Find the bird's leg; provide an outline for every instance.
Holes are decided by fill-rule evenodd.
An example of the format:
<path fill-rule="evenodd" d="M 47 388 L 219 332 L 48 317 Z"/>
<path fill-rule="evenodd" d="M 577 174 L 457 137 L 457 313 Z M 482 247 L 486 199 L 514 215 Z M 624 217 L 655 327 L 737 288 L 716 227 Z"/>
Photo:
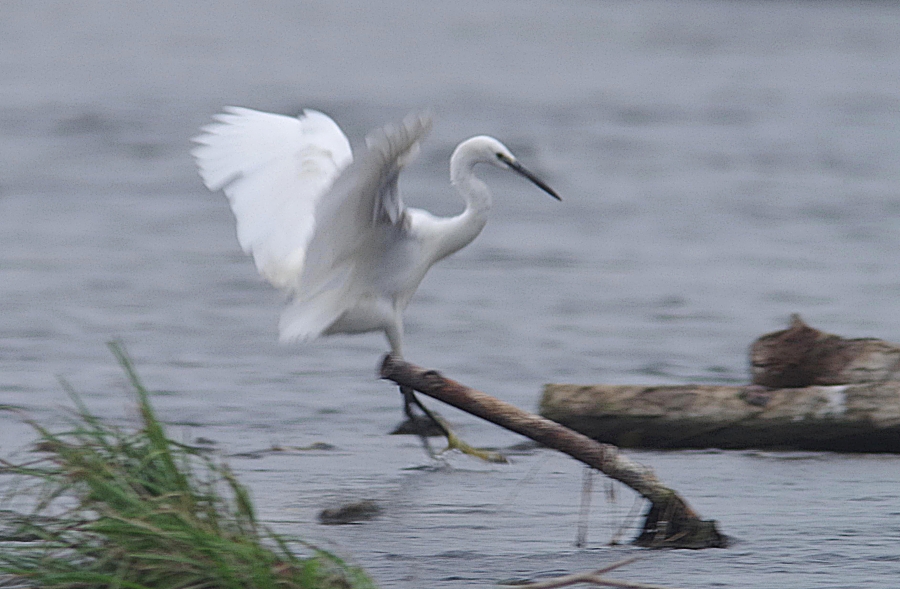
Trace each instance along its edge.
<path fill-rule="evenodd" d="M 449 429 L 435 414 L 424 406 L 415 394 L 412 388 L 401 386 L 400 391 L 403 396 L 404 404 L 404 412 L 408 419 L 394 430 L 393 434 L 415 434 L 421 437 L 428 436 L 448 436 Z M 419 408 L 424 415 L 419 415 L 414 411 L 415 406 Z"/>
<path fill-rule="evenodd" d="M 413 407 L 416 403 L 417 400 L 414 394 L 414 390 L 408 387 L 400 386 L 400 391 L 404 398 L 404 412 L 408 419 L 412 420 L 416 417 L 413 411 Z"/>
<path fill-rule="evenodd" d="M 448 436 L 449 430 L 446 425 L 441 423 L 435 415 L 426 408 L 415 395 L 412 388 L 401 386 L 400 391 L 404 399 L 404 412 L 408 419 L 394 430 L 393 434 L 416 434 L 423 438 L 430 435 L 435 436 L 441 435 Z M 402 345 L 403 327 L 400 313 L 398 310 L 395 314 L 396 320 L 385 331 L 391 350 L 391 354 L 398 358 L 402 358 Z M 413 406 L 418 406 L 427 418 L 422 418 L 414 413 Z"/>
<path fill-rule="evenodd" d="M 411 387 L 400 386 L 400 391 L 404 399 L 404 412 L 409 420 L 394 430 L 393 434 L 413 433 L 419 436 L 426 450 L 430 456 L 435 457 L 427 440 L 427 435 L 442 435 L 446 437 L 448 442 L 448 449 L 456 449 L 462 452 L 490 462 L 508 462 L 501 454 L 477 449 L 459 439 L 444 421 L 423 405 Z M 402 358 L 402 322 L 398 320 L 386 329 L 385 333 L 391 348 L 391 353 L 398 358 Z M 422 411 L 427 420 L 415 415 L 413 411 L 414 404 Z"/>
<path fill-rule="evenodd" d="M 404 397 L 404 410 L 408 418 L 412 420 L 417 419 L 412 410 L 413 405 L 417 406 L 423 413 L 438 429 L 442 435 L 449 438 L 451 435 L 449 428 L 419 400 L 412 388 L 403 386 L 400 386 L 400 390 Z"/>
<path fill-rule="evenodd" d="M 416 405 L 446 438 L 448 445 L 447 450 L 456 449 L 463 453 L 489 462 L 506 463 L 506 459 L 502 454 L 473 447 L 457 437 L 442 419 L 430 411 L 419 399 L 415 394 L 413 388 L 400 386 L 400 390 L 404 397 L 404 409 L 411 420 L 422 420 L 417 416 L 412 416 L 412 405 Z M 421 427 L 417 433 L 422 440 L 427 452 L 433 457 L 435 457 L 428 442 L 426 433 Z"/>
<path fill-rule="evenodd" d="M 429 435 L 436 435 L 438 431 L 444 435 L 449 435 L 447 429 L 421 402 L 415 395 L 414 389 L 408 387 L 400 386 L 400 391 L 404 398 L 404 411 L 408 419 L 406 423 L 410 425 L 410 429 L 418 436 L 427 454 L 434 460 L 438 457 L 432 447 L 428 438 Z M 415 414 L 413 410 L 413 406 L 418 406 L 429 419 L 431 421 L 426 423 L 425 419 Z"/>

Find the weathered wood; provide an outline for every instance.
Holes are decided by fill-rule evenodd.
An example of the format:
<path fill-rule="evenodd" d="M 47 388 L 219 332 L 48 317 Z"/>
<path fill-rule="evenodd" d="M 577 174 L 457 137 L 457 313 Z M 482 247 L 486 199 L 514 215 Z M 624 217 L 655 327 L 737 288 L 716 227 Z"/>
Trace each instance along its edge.
<path fill-rule="evenodd" d="M 812 328 L 795 313 L 788 328 L 761 336 L 750 347 L 752 383 L 772 388 L 789 388 L 819 385 L 863 384 L 890 380 L 900 380 L 900 346 L 874 338 L 847 339 Z"/>
<path fill-rule="evenodd" d="M 697 385 L 667 386 L 593 385 L 545 384 L 540 404 L 540 414 L 597 440 L 625 447 L 663 448 L 721 448 L 726 449 L 765 448 L 859 452 L 900 452 L 900 382 L 890 381 L 860 385 L 816 386 L 802 388 L 767 390 L 761 387 Z"/>
<path fill-rule="evenodd" d="M 703 521 L 676 492 L 663 485 L 651 470 L 626 458 L 614 445 L 598 443 L 586 436 L 548 419 L 530 413 L 445 377 L 435 371 L 424 369 L 389 355 L 384 358 L 380 376 L 410 388 L 562 452 L 629 486 L 651 502 L 651 507 L 645 519 L 644 531 L 635 542 L 643 546 L 700 548 L 726 546 L 726 538 L 716 530 L 715 521 Z"/>
<path fill-rule="evenodd" d="M 570 385 L 546 384 L 540 405 L 540 414 L 598 440 L 626 447 L 670 448 L 767 448 L 861 452 L 900 452 L 900 346 L 873 338 L 847 339 L 812 328 L 794 314 L 789 328 L 761 336 L 749 347 L 753 385 L 741 386 L 686 385 L 676 386 Z"/>
<path fill-rule="evenodd" d="M 558 576 L 540 582 L 522 583 L 517 582 L 500 584 L 502 586 L 520 589 L 557 589 L 561 587 L 584 584 L 631 589 L 672 589 L 665 587 L 611 579 L 601 576 L 608 572 L 634 562 L 638 557 L 631 557 L 593 571 Z"/>

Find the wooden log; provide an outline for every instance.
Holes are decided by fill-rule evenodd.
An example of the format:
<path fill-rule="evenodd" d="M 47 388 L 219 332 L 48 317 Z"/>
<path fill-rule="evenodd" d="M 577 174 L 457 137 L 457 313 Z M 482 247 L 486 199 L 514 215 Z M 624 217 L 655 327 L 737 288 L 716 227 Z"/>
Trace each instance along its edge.
<path fill-rule="evenodd" d="M 841 451 L 848 452 L 900 452 L 900 346 L 874 338 L 847 339 L 812 328 L 794 314 L 789 328 L 761 336 L 750 347 L 752 386 L 677 385 L 673 386 L 578 385 L 546 384 L 540 404 L 540 414 L 598 440 L 626 447 L 665 448 L 715 448 L 732 449 L 757 448 Z"/>
<path fill-rule="evenodd" d="M 900 381 L 877 383 L 767 390 L 762 387 L 698 385 L 660 386 L 547 384 L 540 401 L 540 414 L 597 440 L 625 447 L 661 448 L 711 448 L 734 449 L 757 448 L 841 451 L 848 452 L 900 452 Z"/>
<path fill-rule="evenodd" d="M 442 376 L 438 372 L 413 365 L 388 354 L 381 365 L 381 377 L 410 388 L 562 452 L 629 486 L 650 501 L 651 506 L 646 515 L 642 533 L 635 541 L 637 545 L 652 547 L 676 547 L 691 548 L 724 547 L 727 543 L 727 538 L 718 531 L 714 520 L 702 520 L 676 492 L 663 485 L 650 469 L 628 459 L 613 445 L 600 443 L 550 420 L 521 410 L 516 407 Z"/>
<path fill-rule="evenodd" d="M 869 383 L 890 380 L 900 380 L 900 346 L 874 338 L 847 339 L 815 329 L 807 324 L 795 313 L 788 328 L 761 336 L 750 347 L 752 383 L 772 388 L 805 387 L 815 385 L 833 385 Z"/>

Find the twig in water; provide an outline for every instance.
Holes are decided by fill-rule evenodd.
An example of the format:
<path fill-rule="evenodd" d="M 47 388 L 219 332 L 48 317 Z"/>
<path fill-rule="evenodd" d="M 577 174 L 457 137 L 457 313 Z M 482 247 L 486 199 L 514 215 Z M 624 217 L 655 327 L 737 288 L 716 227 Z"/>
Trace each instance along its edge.
<path fill-rule="evenodd" d="M 589 517 L 593 480 L 594 469 L 585 465 L 583 472 L 583 481 L 581 499 L 581 504 L 579 512 L 579 518 L 575 546 L 581 548 L 586 545 L 589 522 Z"/>
<path fill-rule="evenodd" d="M 612 545 L 616 545 L 620 544 L 620 539 L 627 529 L 634 518 L 638 515 L 639 511 L 643 504 L 642 499 L 640 495 L 636 495 L 632 506 L 627 514 L 622 520 L 617 530 L 616 529 L 611 537 L 609 544 Z"/>
<path fill-rule="evenodd" d="M 590 572 L 578 573 L 556 577 L 540 582 L 514 585 L 517 589 L 553 589 L 583 583 L 587 583 L 595 585 L 628 589 L 674 589 L 666 587 L 611 579 L 601 577 L 604 573 L 634 562 L 639 557 L 631 557 Z M 504 585 L 509 587 L 513 585 Z"/>

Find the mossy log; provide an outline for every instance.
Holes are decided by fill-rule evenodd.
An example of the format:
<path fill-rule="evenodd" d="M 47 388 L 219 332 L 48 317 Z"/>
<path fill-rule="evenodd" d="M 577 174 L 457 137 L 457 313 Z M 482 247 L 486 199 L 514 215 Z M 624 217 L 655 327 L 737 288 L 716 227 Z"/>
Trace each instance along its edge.
<path fill-rule="evenodd" d="M 811 328 L 795 315 L 788 329 L 764 335 L 750 346 L 752 384 L 744 386 L 687 385 L 667 386 L 546 384 L 540 404 L 540 414 L 597 440 L 625 447 L 662 448 L 711 448 L 735 449 L 756 448 L 841 451 L 846 452 L 900 452 L 900 346 L 872 338 L 846 339 Z"/>
<path fill-rule="evenodd" d="M 388 354 L 382 364 L 381 377 L 410 388 L 562 452 L 629 486 L 648 500 L 652 504 L 645 517 L 642 533 L 634 542 L 640 546 L 651 547 L 703 548 L 727 546 L 727 538 L 719 532 L 715 520 L 702 520 L 675 491 L 665 486 L 650 469 L 627 458 L 613 445 L 600 443 L 555 422 L 530 413 L 445 377 L 436 371 L 423 369 Z"/>

